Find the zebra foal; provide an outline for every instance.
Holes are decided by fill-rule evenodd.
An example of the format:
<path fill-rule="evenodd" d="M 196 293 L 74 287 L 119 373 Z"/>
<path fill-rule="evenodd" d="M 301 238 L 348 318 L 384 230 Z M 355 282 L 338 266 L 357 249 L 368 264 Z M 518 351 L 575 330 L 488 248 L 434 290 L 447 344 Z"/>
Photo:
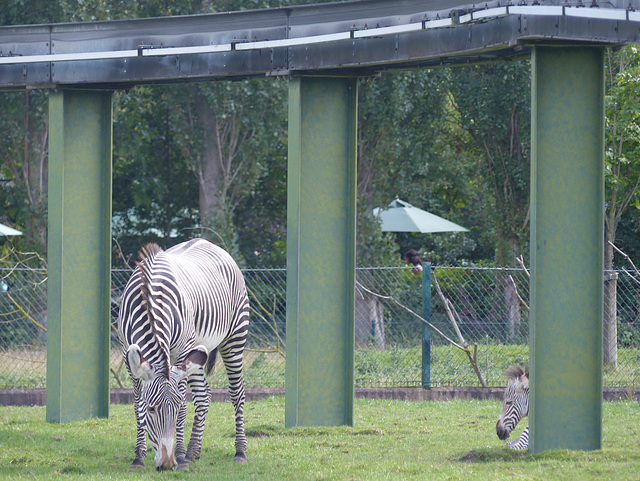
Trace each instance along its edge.
<path fill-rule="evenodd" d="M 118 321 L 118 332 L 122 343 L 125 362 L 134 385 L 134 404 L 137 428 L 135 455 L 131 468 L 143 467 L 147 449 L 147 435 L 155 453 L 156 470 L 187 468 L 190 462 L 200 457 L 203 431 L 209 407 L 209 387 L 205 379 L 205 368 L 208 374 L 215 364 L 216 351 L 220 353 L 228 375 L 230 396 L 235 409 L 236 441 L 234 462 L 246 463 L 246 441 L 243 412 L 245 397 L 244 379 L 242 373 L 243 353 L 249 326 L 249 302 L 242 273 L 229 254 L 221 248 L 202 239 L 193 239 L 164 251 L 154 243 L 142 248 L 139 262 L 124 290 Z M 184 446 L 184 428 L 186 417 L 186 384 L 191 388 L 195 409 L 194 421 L 188 447 Z"/>
<path fill-rule="evenodd" d="M 503 406 L 502 410 L 496 425 L 496 432 L 499 439 L 503 440 L 507 439 L 520 420 L 528 416 L 529 408 L 529 375 L 528 366 L 524 369 L 519 366 L 512 366 L 505 371 L 505 376 L 508 382 L 504 395 Z M 529 438 L 529 427 L 528 425 L 517 440 L 505 443 L 507 446 L 516 449 L 527 449 Z"/>

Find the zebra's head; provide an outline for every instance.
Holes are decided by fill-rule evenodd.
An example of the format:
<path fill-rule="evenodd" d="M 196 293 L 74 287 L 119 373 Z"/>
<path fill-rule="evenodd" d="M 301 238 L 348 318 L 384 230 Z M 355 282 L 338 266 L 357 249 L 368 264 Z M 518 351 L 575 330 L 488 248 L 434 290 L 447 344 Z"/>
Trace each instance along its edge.
<path fill-rule="evenodd" d="M 159 367 L 153 365 L 143 357 L 139 347 L 135 344 L 128 347 L 127 358 L 132 375 L 141 381 L 142 387 L 139 417 L 149 438 L 150 443 L 155 451 L 155 465 L 157 470 L 173 469 L 177 464 L 174 453 L 175 435 L 179 411 L 185 405 L 186 381 L 189 375 L 201 368 L 207 361 L 207 349 L 203 346 L 198 346 L 189 352 L 184 361 L 178 366 L 170 365 L 167 372 L 166 363 Z"/>
<path fill-rule="evenodd" d="M 522 418 L 528 416 L 529 406 L 529 376 L 528 367 L 524 369 L 519 366 L 512 366 L 505 371 L 508 382 L 504 395 L 503 408 L 496 425 L 496 432 L 499 439 L 504 440 L 508 438 L 511 432 Z"/>

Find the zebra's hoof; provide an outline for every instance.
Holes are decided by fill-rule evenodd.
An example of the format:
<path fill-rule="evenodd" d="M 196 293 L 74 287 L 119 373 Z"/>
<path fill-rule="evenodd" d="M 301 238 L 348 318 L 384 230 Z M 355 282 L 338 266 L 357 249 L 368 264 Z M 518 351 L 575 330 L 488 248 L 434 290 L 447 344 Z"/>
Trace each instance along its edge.
<path fill-rule="evenodd" d="M 134 459 L 130 466 L 130 469 L 144 469 L 145 467 L 143 460 L 139 458 L 135 458 L 137 459 Z"/>
<path fill-rule="evenodd" d="M 201 455 L 198 451 L 198 453 L 195 453 L 187 451 L 187 453 L 184 459 L 190 463 L 199 459 L 200 459 Z"/>
<path fill-rule="evenodd" d="M 182 458 L 177 460 L 177 465 L 176 470 L 179 471 L 189 471 L 190 461 L 185 458 Z"/>
<path fill-rule="evenodd" d="M 245 453 L 236 453 L 236 455 L 234 457 L 234 463 L 239 464 L 248 464 L 248 461 L 246 457 Z"/>

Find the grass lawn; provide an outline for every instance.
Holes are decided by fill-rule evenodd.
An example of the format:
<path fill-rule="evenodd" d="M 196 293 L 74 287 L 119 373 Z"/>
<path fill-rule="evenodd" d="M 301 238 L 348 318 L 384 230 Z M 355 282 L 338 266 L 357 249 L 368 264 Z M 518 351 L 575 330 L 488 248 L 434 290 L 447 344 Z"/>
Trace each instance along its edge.
<path fill-rule="evenodd" d="M 534 455 L 505 448 L 495 434 L 495 422 L 500 410 L 500 403 L 491 401 L 413 402 L 357 399 L 355 403 L 355 426 L 351 427 L 284 428 L 284 398 L 280 396 L 261 401 L 247 403 L 245 411 L 249 442 L 248 465 L 240 466 L 232 464 L 234 436 L 231 404 L 215 403 L 211 405 L 201 459 L 192 465 L 188 472 L 156 473 L 153 468 L 153 452 L 147 454 L 147 468 L 143 471 L 130 471 L 128 467 L 133 455 L 135 427 L 132 405 L 112 405 L 110 419 L 97 419 L 60 425 L 45 423 L 45 407 L 0 407 L 0 479 L 38 479 L 128 480 L 133 479 L 238 480 L 248 479 L 269 480 L 404 480 L 408 479 L 453 480 L 539 479 L 544 480 L 640 480 L 640 405 L 635 402 L 604 403 L 603 450 L 587 452 L 558 450 Z M 517 435 L 525 426 L 518 426 Z"/>

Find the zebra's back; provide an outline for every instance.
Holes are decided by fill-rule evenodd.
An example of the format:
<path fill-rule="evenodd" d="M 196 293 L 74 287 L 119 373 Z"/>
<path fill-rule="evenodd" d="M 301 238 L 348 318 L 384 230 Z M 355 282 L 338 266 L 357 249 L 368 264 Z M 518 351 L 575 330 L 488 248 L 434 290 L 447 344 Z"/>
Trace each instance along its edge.
<path fill-rule="evenodd" d="M 163 317 L 162 326 L 166 336 L 172 364 L 177 362 L 183 352 L 195 345 L 203 344 L 210 352 L 230 335 L 248 327 L 248 300 L 243 276 L 237 264 L 225 250 L 203 239 L 194 239 L 155 254 L 151 270 L 154 288 L 164 299 L 163 308 L 168 311 L 175 310 L 178 316 L 167 315 Z M 119 329 L 125 350 L 131 343 L 152 347 L 157 338 L 145 313 L 141 291 L 142 280 L 137 267 L 125 289 L 119 322 Z"/>
<path fill-rule="evenodd" d="M 236 324 L 243 321 L 238 317 L 247 301 L 246 287 L 242 273 L 232 257 L 223 249 L 202 239 L 195 239 L 171 248 L 165 251 L 174 269 L 176 281 L 183 296 L 190 299 L 192 305 L 186 306 L 184 322 L 193 322 L 196 339 L 193 343 L 205 345 L 211 351 L 234 330 L 240 327 Z M 193 309 L 191 313 L 187 307 Z"/>

